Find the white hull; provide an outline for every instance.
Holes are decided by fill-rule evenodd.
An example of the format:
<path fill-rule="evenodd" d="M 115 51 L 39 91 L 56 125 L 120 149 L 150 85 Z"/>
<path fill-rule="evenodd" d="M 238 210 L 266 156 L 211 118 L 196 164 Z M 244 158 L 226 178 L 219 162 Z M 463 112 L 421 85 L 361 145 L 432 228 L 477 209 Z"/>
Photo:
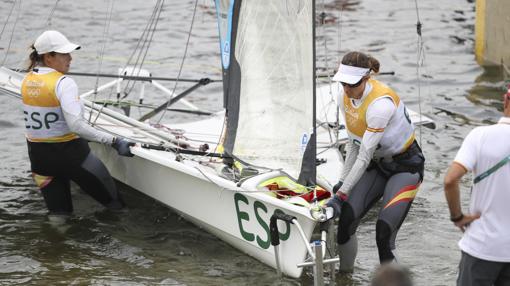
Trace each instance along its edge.
<path fill-rule="evenodd" d="M 192 164 L 177 162 L 174 155 L 168 152 L 133 148 L 133 152 L 136 156 L 132 158 L 119 157 L 111 147 L 94 143 L 90 145 L 94 152 L 107 166 L 113 177 L 170 207 L 188 220 L 212 233 L 233 246 L 268 265 L 275 267 L 274 248 L 270 245 L 269 222 L 271 216 L 277 208 L 297 218 L 306 236 L 310 239 L 316 223 L 310 216 L 306 208 L 295 206 L 257 191 L 255 187 L 260 182 L 267 179 L 272 175 L 260 175 L 248 180 L 239 187 L 233 182 L 222 178 L 212 173 L 210 168 Z M 295 226 L 290 225 L 290 237 L 280 244 L 280 260 L 282 272 L 292 277 L 297 277 L 301 276 L 302 268 L 296 267 L 298 263 L 304 262 L 307 252 L 304 242 Z M 279 221 L 279 231 L 285 233 L 287 229 L 286 223 Z"/>
<path fill-rule="evenodd" d="M 284 233 L 279 246 L 279 260 L 281 271 L 291 277 L 300 277 L 303 268 L 298 268 L 297 264 L 305 262 L 307 255 L 307 247 L 317 222 L 310 214 L 309 207 L 297 206 L 283 200 L 278 199 L 256 187 L 264 181 L 282 175 L 278 170 L 254 176 L 239 185 L 232 181 L 221 177 L 216 169 L 225 166 L 221 163 L 213 163 L 208 166 L 195 161 L 208 162 L 209 158 L 189 155 L 183 161 L 177 161 L 175 153 L 147 149 L 139 147 L 131 148 L 136 157 L 130 158 L 118 156 L 113 148 L 104 145 L 92 143 L 93 152 L 105 163 L 113 177 L 170 207 L 188 220 L 212 233 L 233 246 L 266 264 L 276 268 L 274 248 L 270 243 L 269 224 L 271 216 L 277 209 L 289 215 L 296 217 L 306 238 L 306 243 L 295 225 L 290 224 L 290 235 L 287 239 L 288 227 L 282 220 L 278 224 L 280 232 Z M 223 113 L 219 113 L 205 120 L 167 126 L 174 129 L 185 130 L 185 135 L 192 142 L 201 141 L 217 142 L 223 123 Z M 327 160 L 317 168 L 319 184 L 329 190 L 337 181 L 343 162 L 339 152 L 330 147 L 317 157 Z M 118 127 L 123 125 L 108 116 L 99 116 L 98 125 L 104 127 L 113 126 L 109 130 L 128 138 L 139 138 L 145 142 L 148 138 L 132 132 L 129 128 Z M 318 139 L 325 143 L 319 145 L 331 145 L 328 133 L 318 130 Z"/>

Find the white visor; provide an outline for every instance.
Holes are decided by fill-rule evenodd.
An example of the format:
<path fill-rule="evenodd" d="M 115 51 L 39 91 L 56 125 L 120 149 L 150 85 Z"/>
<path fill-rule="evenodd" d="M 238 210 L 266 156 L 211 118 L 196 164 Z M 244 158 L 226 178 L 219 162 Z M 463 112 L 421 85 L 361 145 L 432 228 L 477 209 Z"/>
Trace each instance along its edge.
<path fill-rule="evenodd" d="M 362 77 L 363 77 L 369 74 L 370 70 L 369 68 L 363 68 L 341 64 L 340 65 L 338 71 L 334 76 L 332 80 L 342 82 L 349 84 L 354 84 L 360 81 Z"/>

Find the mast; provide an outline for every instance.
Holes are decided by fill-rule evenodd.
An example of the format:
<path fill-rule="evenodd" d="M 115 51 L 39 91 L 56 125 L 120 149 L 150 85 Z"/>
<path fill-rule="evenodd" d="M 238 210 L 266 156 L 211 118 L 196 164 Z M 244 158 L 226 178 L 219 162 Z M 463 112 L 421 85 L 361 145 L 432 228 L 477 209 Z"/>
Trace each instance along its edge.
<path fill-rule="evenodd" d="M 239 111 L 239 103 L 238 96 L 229 96 L 230 94 L 239 95 L 241 81 L 239 64 L 236 60 L 233 53 L 236 45 L 236 39 L 240 7 L 242 0 L 215 0 L 217 13 L 220 44 L 221 61 L 222 65 L 223 91 L 223 105 L 226 111 L 225 115 L 227 119 L 225 136 L 223 146 L 228 153 L 232 153 L 236 133 Z"/>
<path fill-rule="evenodd" d="M 313 164 L 307 163 L 309 164 L 303 163 L 301 171 L 300 176 L 298 180 L 301 184 L 309 186 L 316 186 L 316 161 L 317 155 L 316 148 L 317 150 L 316 133 L 316 120 L 317 116 L 316 111 L 316 59 L 316 38 L 315 15 L 315 0 L 311 0 L 312 10 L 312 47 L 313 45 L 312 52 L 313 64 L 312 75 L 312 92 L 313 96 L 312 111 L 312 135 L 310 139 L 311 144 L 308 144 L 303 157 L 303 162 L 313 162 Z"/>

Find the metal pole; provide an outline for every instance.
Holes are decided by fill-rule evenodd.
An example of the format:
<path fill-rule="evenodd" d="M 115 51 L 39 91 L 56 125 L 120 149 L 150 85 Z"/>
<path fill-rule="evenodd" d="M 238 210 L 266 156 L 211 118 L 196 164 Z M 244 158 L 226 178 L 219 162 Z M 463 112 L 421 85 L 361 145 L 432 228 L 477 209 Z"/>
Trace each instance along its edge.
<path fill-rule="evenodd" d="M 81 98 L 84 98 L 95 93 L 106 89 L 116 84 L 118 85 L 123 80 L 121 79 L 116 79 L 118 80 L 114 80 L 99 87 L 96 90 L 92 90 L 80 95 Z"/>
<path fill-rule="evenodd" d="M 113 74 L 95 73 L 75 72 L 68 72 L 67 75 L 81 76 L 98 77 L 113 78 L 117 78 L 127 80 L 148 81 L 152 81 L 156 80 L 161 81 L 168 81 L 191 82 L 195 82 L 195 83 L 200 81 L 200 79 L 173 78 L 160 77 L 156 77 L 150 76 L 149 77 L 143 76 L 136 76 Z M 211 82 L 220 82 L 223 80 L 211 80 Z"/>
<path fill-rule="evenodd" d="M 330 264 L 338 263 L 339 262 L 339 258 L 332 258 L 330 259 L 326 259 L 322 261 L 322 263 L 323 265 Z M 314 261 L 312 261 L 308 262 L 298 263 L 296 266 L 301 268 L 302 267 L 312 266 L 316 264 L 315 263 Z"/>
<path fill-rule="evenodd" d="M 314 270 L 314 286 L 324 286 L 323 269 L 322 245 L 320 240 L 315 240 L 313 246 L 315 253 L 315 264 L 313 268 Z"/>
<path fill-rule="evenodd" d="M 92 102 L 85 99 L 82 99 L 83 104 L 92 110 L 100 112 L 109 116 L 128 125 L 139 128 L 141 130 L 151 134 L 159 138 L 164 141 L 170 142 L 178 146 L 186 146 L 190 143 L 176 139 L 174 136 L 159 130 L 155 128 L 129 117 L 123 115 L 114 111 L 107 109 L 109 108 L 104 108 L 100 105 L 95 104 Z"/>
<path fill-rule="evenodd" d="M 312 248 L 309 243 L 307 238 L 298 221 L 294 218 L 293 220 L 292 218 L 292 222 L 296 227 L 297 228 L 299 233 L 303 239 L 303 243 L 304 242 L 306 247 L 309 254 L 312 259 L 316 259 L 315 254 L 312 250 Z"/>
<path fill-rule="evenodd" d="M 206 78 L 200 80 L 200 82 L 199 82 L 177 95 L 172 97 L 171 99 L 157 107 L 157 108 L 146 114 L 142 116 L 139 120 L 139 121 L 143 121 L 152 117 L 163 110 L 168 108 L 171 105 L 180 100 L 185 96 L 189 94 L 196 89 L 201 86 L 206 85 L 210 83 L 210 79 Z M 153 84 L 155 84 L 154 81 Z"/>
<path fill-rule="evenodd" d="M 156 81 L 152 81 L 151 84 L 160 90 L 167 94 L 172 98 L 176 96 L 174 92 L 163 86 L 163 85 Z M 181 99 L 180 102 L 192 109 L 194 110 L 198 110 L 198 107 L 197 107 L 185 99 Z"/>
<path fill-rule="evenodd" d="M 331 248 L 330 247 L 331 254 L 336 256 L 337 251 L 336 248 L 336 236 L 334 230 L 334 225 L 332 222 L 329 226 L 328 234 L 327 237 L 326 241 L 330 242 Z M 336 269 L 335 264 L 331 264 L 329 265 L 330 269 L 330 281 L 335 281 Z"/>
<path fill-rule="evenodd" d="M 280 279 L 282 276 L 282 274 L 279 259 L 279 245 L 275 245 L 274 247 L 275 259 L 277 274 L 277 275 Z"/>

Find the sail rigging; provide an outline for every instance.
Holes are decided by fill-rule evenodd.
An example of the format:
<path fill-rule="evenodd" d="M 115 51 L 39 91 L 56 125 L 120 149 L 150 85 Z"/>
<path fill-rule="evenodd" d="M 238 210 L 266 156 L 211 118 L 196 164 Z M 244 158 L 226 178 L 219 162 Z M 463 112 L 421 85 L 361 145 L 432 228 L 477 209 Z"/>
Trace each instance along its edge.
<path fill-rule="evenodd" d="M 315 128 L 315 119 L 314 16 L 314 1 L 290 1 L 282 0 L 266 2 L 245 0 L 241 1 L 218 1 L 217 5 L 223 68 L 225 100 L 227 115 L 227 131 L 224 146 L 226 151 L 248 163 L 275 169 L 281 169 L 302 184 L 311 185 L 315 184 L 315 155 L 316 151 Z"/>

